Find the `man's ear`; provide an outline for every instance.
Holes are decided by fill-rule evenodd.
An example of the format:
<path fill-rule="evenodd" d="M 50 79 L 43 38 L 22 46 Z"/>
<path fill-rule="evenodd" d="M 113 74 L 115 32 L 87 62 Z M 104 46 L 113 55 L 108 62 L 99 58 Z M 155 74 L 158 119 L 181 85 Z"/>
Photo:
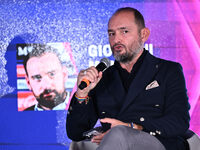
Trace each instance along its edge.
<path fill-rule="evenodd" d="M 142 41 L 145 42 L 148 40 L 150 34 L 150 30 L 149 29 L 145 27 L 146 28 L 141 29 L 141 33 L 140 31 Z"/>
<path fill-rule="evenodd" d="M 32 89 L 30 85 L 30 81 L 27 75 L 25 75 L 26 82 L 29 89 L 29 90 L 33 90 Z"/>

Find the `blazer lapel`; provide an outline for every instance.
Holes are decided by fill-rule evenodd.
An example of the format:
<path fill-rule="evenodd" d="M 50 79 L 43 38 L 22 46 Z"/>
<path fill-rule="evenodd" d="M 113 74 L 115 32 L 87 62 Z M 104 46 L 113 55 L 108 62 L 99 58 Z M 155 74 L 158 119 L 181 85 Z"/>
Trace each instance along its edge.
<path fill-rule="evenodd" d="M 136 97 L 141 91 L 145 90 L 145 88 L 151 81 L 156 73 L 159 69 L 159 60 L 153 56 L 148 53 L 147 53 L 143 62 L 140 69 L 139 70 L 136 76 L 132 82 L 129 88 L 129 90 L 125 100 L 124 104 L 121 109 L 120 112 L 121 113 L 123 113 L 124 109 L 125 111 L 129 105 L 133 102 Z"/>

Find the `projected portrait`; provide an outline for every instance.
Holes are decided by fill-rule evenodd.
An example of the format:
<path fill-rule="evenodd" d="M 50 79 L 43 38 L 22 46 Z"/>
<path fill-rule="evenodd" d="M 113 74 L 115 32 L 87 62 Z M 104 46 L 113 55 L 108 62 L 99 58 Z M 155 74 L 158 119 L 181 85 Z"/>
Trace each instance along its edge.
<path fill-rule="evenodd" d="M 17 44 L 18 54 L 18 60 L 21 60 L 22 64 L 18 66 L 18 71 L 19 68 L 24 69 L 24 75 L 18 78 L 19 82 L 18 83 L 18 111 L 25 111 L 30 110 L 34 111 L 55 110 L 65 110 L 69 101 L 71 93 L 75 84 L 75 80 L 71 77 L 72 79 L 71 84 L 68 80 L 70 75 L 75 75 L 75 64 L 73 64 L 71 59 L 69 55 L 69 51 L 66 51 L 66 44 L 61 43 L 59 44 L 52 43 L 50 44 L 27 44 L 23 45 Z M 20 71 L 17 72 L 18 75 L 20 76 Z"/>

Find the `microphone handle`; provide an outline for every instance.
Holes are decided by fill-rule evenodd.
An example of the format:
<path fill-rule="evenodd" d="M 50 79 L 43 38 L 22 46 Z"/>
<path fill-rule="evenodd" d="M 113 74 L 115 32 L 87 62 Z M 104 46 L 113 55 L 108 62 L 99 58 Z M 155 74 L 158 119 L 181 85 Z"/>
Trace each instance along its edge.
<path fill-rule="evenodd" d="M 82 90 L 83 89 L 87 87 L 91 82 L 87 79 L 83 79 L 79 85 L 78 87 Z"/>
<path fill-rule="evenodd" d="M 85 88 L 88 86 L 90 85 L 88 84 L 92 83 L 88 80 L 86 79 L 83 79 L 79 85 L 79 87 L 78 85 L 79 89 L 83 90 Z M 98 72 L 102 71 L 103 72 L 107 67 L 105 63 L 102 62 L 100 63 L 96 66 L 96 68 L 98 71 Z"/>

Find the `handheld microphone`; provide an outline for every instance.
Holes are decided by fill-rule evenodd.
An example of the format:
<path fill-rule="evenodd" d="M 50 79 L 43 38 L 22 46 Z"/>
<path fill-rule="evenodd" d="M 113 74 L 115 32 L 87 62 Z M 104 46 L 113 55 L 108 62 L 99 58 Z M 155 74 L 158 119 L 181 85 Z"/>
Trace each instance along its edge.
<path fill-rule="evenodd" d="M 98 72 L 102 71 L 102 72 L 106 70 L 110 65 L 110 60 L 107 58 L 103 58 L 99 61 L 101 62 L 96 66 L 96 68 L 98 71 Z M 82 89 L 86 88 L 90 83 L 91 82 L 86 79 L 83 79 L 78 87 L 80 88 L 78 89 L 84 90 Z"/>

